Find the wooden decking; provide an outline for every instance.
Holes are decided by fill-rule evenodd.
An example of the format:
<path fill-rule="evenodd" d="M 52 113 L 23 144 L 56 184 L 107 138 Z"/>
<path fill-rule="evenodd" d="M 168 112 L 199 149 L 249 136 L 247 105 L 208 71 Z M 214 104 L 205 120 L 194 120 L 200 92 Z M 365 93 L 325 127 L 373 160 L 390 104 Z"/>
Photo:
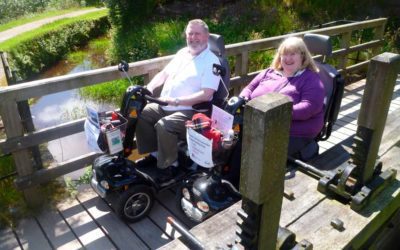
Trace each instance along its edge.
<path fill-rule="evenodd" d="M 76 198 L 60 202 L 55 208 L 44 211 L 38 216 L 23 219 L 15 229 L 7 228 L 0 229 L 0 249 L 80 249 L 84 248 L 91 249 L 156 249 L 181 236 L 166 221 L 167 216 L 172 216 L 190 229 L 196 225 L 184 217 L 175 206 L 175 194 L 173 190 L 166 190 L 158 195 L 154 206 L 150 214 L 142 221 L 132 224 L 127 224 L 123 222 L 112 212 L 110 207 L 87 186 L 80 188 L 79 194 Z M 344 141 L 347 146 L 351 140 L 346 140 L 353 136 L 357 127 L 357 117 L 361 102 L 365 80 L 351 84 L 346 88 L 339 119 L 334 127 L 334 131 L 328 141 L 320 143 L 321 153 Z M 292 223 L 294 212 L 281 215 L 281 225 L 295 228 L 303 219 L 313 219 L 318 214 L 302 217 L 297 224 Z M 391 105 L 390 112 L 399 112 L 400 104 L 400 78 L 396 85 Z M 305 206 L 301 206 L 301 196 L 306 196 L 310 192 L 306 191 L 296 197 L 295 207 L 284 200 L 284 209 L 302 210 Z M 234 227 L 232 231 L 230 238 L 221 238 L 221 248 L 227 248 L 225 244 L 234 239 Z M 164 247 L 172 250 L 176 247 L 185 248 L 183 244 L 176 241 Z M 329 199 L 321 200 L 322 193 L 314 198 L 328 205 Z M 292 188 L 293 183 L 292 179 L 285 182 L 285 188 Z M 304 187 L 304 190 L 317 190 L 313 187 Z M 218 236 L 220 232 L 216 230 L 214 236 Z M 307 203 L 314 203 L 308 198 Z M 298 235 L 300 241 L 303 235 Z M 195 227 L 194 231 L 200 231 Z M 233 212 L 231 216 L 236 216 Z"/>

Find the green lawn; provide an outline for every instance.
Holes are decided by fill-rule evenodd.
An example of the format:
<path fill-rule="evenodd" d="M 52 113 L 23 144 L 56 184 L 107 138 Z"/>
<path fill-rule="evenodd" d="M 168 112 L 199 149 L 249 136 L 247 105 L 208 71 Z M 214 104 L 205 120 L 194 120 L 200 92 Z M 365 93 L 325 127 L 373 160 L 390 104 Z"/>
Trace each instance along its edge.
<path fill-rule="evenodd" d="M 44 25 L 39 28 L 29 32 L 26 32 L 20 35 L 0 43 L 0 50 L 7 51 L 11 48 L 22 42 L 26 41 L 39 36 L 48 32 L 60 29 L 62 26 L 73 23 L 77 21 L 85 20 L 96 19 L 100 17 L 108 15 L 108 9 L 102 9 L 97 11 L 82 15 L 70 18 L 66 18 L 58 20 L 54 22 Z"/>

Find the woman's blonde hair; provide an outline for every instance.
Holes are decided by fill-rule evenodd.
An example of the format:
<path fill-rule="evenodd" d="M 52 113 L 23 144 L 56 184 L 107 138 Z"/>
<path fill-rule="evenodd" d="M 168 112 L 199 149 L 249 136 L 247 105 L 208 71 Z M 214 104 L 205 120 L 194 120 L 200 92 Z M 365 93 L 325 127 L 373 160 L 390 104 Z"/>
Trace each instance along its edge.
<path fill-rule="evenodd" d="M 297 37 L 288 37 L 281 43 L 278 49 L 270 66 L 274 69 L 277 70 L 283 70 L 281 63 L 281 56 L 286 53 L 295 52 L 299 52 L 302 56 L 303 59 L 301 69 L 305 69 L 307 68 L 316 72 L 318 72 L 318 69 L 311 55 L 304 42 L 301 38 Z"/>

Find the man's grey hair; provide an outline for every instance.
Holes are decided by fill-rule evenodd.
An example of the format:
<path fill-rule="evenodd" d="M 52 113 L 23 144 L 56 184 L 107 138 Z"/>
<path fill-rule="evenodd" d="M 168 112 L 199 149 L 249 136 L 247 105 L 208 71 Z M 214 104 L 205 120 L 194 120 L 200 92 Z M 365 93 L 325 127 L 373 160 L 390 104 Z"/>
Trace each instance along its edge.
<path fill-rule="evenodd" d="M 199 25 L 207 32 L 205 33 L 209 33 L 209 28 L 208 26 L 203 20 L 199 19 L 192 19 L 194 20 L 190 20 L 188 23 L 187 28 L 190 25 L 194 24 Z"/>

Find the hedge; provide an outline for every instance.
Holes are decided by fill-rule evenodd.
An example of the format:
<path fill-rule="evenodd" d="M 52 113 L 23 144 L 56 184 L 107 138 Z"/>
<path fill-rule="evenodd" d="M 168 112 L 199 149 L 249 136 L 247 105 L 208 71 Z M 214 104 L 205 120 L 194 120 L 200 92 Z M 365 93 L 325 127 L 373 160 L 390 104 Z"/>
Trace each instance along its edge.
<path fill-rule="evenodd" d="M 106 33 L 110 27 L 109 19 L 105 16 L 98 19 L 85 20 L 79 21 L 66 25 L 34 38 L 30 40 L 25 41 L 10 49 L 9 54 L 10 65 L 15 72 L 18 79 L 23 80 L 27 80 L 31 79 L 41 72 L 66 56 L 69 52 L 74 50 L 83 45 L 87 44 L 90 39 L 94 38 Z"/>

